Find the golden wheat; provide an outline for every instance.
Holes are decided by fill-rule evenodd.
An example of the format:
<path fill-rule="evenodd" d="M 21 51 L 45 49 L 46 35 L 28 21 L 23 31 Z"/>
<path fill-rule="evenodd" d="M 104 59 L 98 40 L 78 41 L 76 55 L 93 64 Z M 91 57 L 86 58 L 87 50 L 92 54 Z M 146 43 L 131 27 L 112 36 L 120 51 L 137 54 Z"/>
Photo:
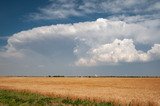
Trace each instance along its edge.
<path fill-rule="evenodd" d="M 32 92 L 36 92 L 47 95 L 54 96 L 69 97 L 73 99 L 79 98 L 83 99 L 87 99 L 101 101 L 112 101 L 116 103 L 127 104 L 131 103 L 129 102 L 135 103 L 133 104 L 139 103 L 139 105 L 144 105 L 149 104 L 160 105 L 160 78 L 55 78 L 35 77 L 0 77 L 0 88 L 3 89 L 24 90 L 26 90 Z"/>

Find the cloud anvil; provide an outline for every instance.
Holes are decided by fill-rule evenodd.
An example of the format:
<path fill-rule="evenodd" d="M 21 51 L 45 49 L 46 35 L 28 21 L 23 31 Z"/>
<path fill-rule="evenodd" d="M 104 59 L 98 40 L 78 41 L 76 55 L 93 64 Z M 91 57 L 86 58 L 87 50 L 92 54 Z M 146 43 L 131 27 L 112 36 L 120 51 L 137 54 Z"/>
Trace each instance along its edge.
<path fill-rule="evenodd" d="M 150 75 L 160 75 L 159 67 L 160 61 L 160 2 L 157 0 L 146 1 L 146 0 L 84 0 L 55 0 L 37 1 L 36 5 L 35 1 L 29 0 L 31 1 L 19 2 L 16 1 L 9 4 L 8 1 L 0 1 L 0 10 L 2 14 L 1 21 L 2 31 L 0 30 L 0 41 L 0 74 L 20 73 L 25 74 L 37 74 L 36 70 L 40 71 L 39 74 L 60 74 L 65 75 L 69 72 L 74 75 L 85 74 L 99 74 L 101 75 L 109 73 L 118 75 L 122 74 L 123 75 L 127 73 L 131 75 L 140 75 L 138 74 L 144 75 L 146 73 Z M 18 5 L 27 3 L 31 4 L 30 7 L 24 4 L 24 9 Z M 13 7 L 13 9 L 11 10 L 5 7 Z M 7 18 L 11 15 L 13 19 Z M 137 70 L 135 71 L 129 71 L 127 70 Z M 7 11 L 13 11 L 12 13 Z M 115 72 L 110 70 L 116 70 Z M 10 23 L 8 26 L 7 22 Z M 21 18 L 21 20 L 17 19 Z M 16 71 L 21 70 L 23 71 Z"/>

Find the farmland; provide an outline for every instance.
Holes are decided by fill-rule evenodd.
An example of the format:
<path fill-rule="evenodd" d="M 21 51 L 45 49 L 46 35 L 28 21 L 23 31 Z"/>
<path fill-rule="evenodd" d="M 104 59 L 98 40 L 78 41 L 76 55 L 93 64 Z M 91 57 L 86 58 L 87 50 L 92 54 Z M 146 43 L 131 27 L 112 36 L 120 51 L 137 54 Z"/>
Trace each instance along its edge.
<path fill-rule="evenodd" d="M 72 99 L 72 100 L 81 99 L 100 102 L 104 101 L 108 102 L 109 101 L 119 104 L 119 103 L 123 105 L 127 104 L 131 104 L 148 105 L 148 104 L 155 105 L 160 105 L 160 78 L 57 78 L 37 77 L 0 77 L 0 89 L 4 89 L 20 91 L 24 91 L 41 94 L 52 97 L 60 97 L 64 98 L 68 97 Z"/>

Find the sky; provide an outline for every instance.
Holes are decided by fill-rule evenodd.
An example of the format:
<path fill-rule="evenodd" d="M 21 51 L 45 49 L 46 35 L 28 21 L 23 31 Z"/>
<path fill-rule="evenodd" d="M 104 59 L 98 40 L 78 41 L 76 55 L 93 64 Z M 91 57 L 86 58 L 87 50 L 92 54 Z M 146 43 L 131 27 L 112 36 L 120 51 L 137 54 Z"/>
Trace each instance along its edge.
<path fill-rule="evenodd" d="M 55 75 L 78 76 L 90 75 L 107 76 L 123 76 L 127 75 L 132 76 L 160 76 L 160 0 L 0 0 L 0 75 L 13 75 L 40 76 Z"/>

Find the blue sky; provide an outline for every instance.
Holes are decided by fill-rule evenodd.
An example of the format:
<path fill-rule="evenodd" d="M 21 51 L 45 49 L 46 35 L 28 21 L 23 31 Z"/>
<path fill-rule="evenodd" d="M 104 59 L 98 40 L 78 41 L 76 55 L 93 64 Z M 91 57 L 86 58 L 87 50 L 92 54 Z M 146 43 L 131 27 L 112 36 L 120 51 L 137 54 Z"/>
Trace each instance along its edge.
<path fill-rule="evenodd" d="M 160 4 L 159 0 L 113 0 L 70 0 L 16 0 L 12 1 L 8 0 L 1 0 L 0 5 L 0 75 L 96 75 L 160 75 L 160 23 Z"/>

